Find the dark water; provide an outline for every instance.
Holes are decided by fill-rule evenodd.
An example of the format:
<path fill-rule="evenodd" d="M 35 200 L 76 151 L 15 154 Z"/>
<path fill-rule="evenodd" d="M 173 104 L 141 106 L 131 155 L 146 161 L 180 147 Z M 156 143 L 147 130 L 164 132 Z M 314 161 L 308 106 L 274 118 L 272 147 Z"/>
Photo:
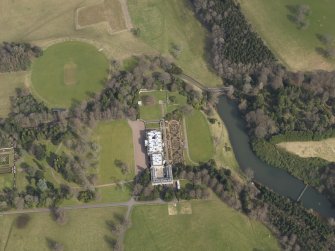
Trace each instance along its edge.
<path fill-rule="evenodd" d="M 217 107 L 219 113 L 227 128 L 236 158 L 240 166 L 243 170 L 250 167 L 254 172 L 255 180 L 271 189 L 279 194 L 296 200 L 304 188 L 304 183 L 292 176 L 285 171 L 281 169 L 270 166 L 259 159 L 252 151 L 249 142 L 249 138 L 246 132 L 244 121 L 242 119 L 236 104 L 225 97 L 221 96 Z M 314 189 L 309 187 L 304 193 L 301 199 L 303 205 L 307 208 L 311 208 L 318 212 L 322 215 L 328 217 L 335 217 L 335 210 L 331 205 L 327 198 Z"/>

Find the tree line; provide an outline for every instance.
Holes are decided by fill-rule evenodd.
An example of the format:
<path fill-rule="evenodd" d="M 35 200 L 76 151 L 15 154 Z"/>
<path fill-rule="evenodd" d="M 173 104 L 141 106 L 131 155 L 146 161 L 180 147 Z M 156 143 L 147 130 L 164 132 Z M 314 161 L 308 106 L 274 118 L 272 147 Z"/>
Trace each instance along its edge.
<path fill-rule="evenodd" d="M 12 43 L 5 42 L 0 45 L 0 72 L 7 72 L 22 71 L 26 70 L 30 67 L 32 58 L 41 56 L 43 52 L 42 49 L 37 46 L 33 46 L 28 43 L 18 43 L 10 42 Z"/>

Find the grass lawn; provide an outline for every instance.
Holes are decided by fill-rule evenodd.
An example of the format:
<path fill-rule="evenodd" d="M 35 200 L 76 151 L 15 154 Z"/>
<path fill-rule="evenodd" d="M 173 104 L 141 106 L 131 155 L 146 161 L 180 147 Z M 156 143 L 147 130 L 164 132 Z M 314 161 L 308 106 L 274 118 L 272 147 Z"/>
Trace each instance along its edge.
<path fill-rule="evenodd" d="M 139 249 L 148 251 L 153 250 L 217 250 L 246 251 L 263 250 L 265 251 L 280 250 L 276 240 L 265 226 L 258 222 L 249 219 L 245 216 L 233 210 L 217 199 L 206 201 L 191 201 L 192 214 L 186 214 L 168 215 L 168 205 L 142 206 L 136 206 L 132 212 L 132 226 L 127 232 L 125 238 L 125 251 L 139 250 Z"/>
<path fill-rule="evenodd" d="M 163 114 L 162 105 L 158 104 L 153 104 L 155 105 L 149 105 L 141 106 L 140 109 L 140 118 L 146 121 L 157 120 L 158 120 L 162 119 L 164 115 Z"/>
<path fill-rule="evenodd" d="M 186 103 L 187 99 L 186 97 L 181 95 L 177 92 L 159 91 L 152 91 L 148 92 L 141 92 L 140 94 L 140 98 L 141 98 L 145 96 L 150 96 L 154 98 L 154 103 L 152 104 L 143 104 L 140 108 L 140 115 L 141 119 L 149 121 L 152 120 L 158 120 L 162 119 L 165 115 L 167 113 L 171 112 L 175 110 Z M 171 102 L 168 98 L 172 96 L 175 98 L 175 102 Z M 159 104 L 159 100 L 163 102 L 163 104 Z"/>
<path fill-rule="evenodd" d="M 189 152 L 191 160 L 195 162 L 199 162 L 206 161 L 212 158 L 214 153 L 213 143 L 212 138 L 207 120 L 201 112 L 195 109 L 191 114 L 185 117 L 187 134 Z"/>
<path fill-rule="evenodd" d="M 100 53 L 94 46 L 80 42 L 64 42 L 50 47 L 44 52 L 43 56 L 35 60 L 32 69 L 32 90 L 34 95 L 44 101 L 51 107 L 69 107 L 73 100 L 82 100 L 86 98 L 89 93 L 96 92 L 103 88 L 103 81 L 107 76 L 108 62 L 104 54 Z"/>
<path fill-rule="evenodd" d="M 107 28 L 103 25 L 98 25 L 77 30 L 75 26 L 75 13 L 78 8 L 100 4 L 95 0 L 50 0 L 46 2 L 38 0 L 29 1 L 5 1 L 0 4 L 0 41 L 23 41 L 30 42 L 45 48 L 55 43 L 64 41 L 69 38 L 87 41 L 102 49 L 109 59 L 113 58 L 118 60 L 122 60 L 134 55 L 163 53 L 163 55 L 170 55 L 171 41 L 181 46 L 182 52 L 176 63 L 181 66 L 187 74 L 209 86 L 219 85 L 222 81 L 208 69 L 205 57 L 205 43 L 206 31 L 194 16 L 192 11 L 189 7 L 186 0 L 174 0 L 170 1 L 158 0 L 143 1 L 129 0 L 128 4 L 133 26 L 141 28 L 141 37 L 137 38 L 132 33 L 127 31 L 110 35 Z M 111 15 L 119 16 L 118 8 L 113 7 Z"/>
<path fill-rule="evenodd" d="M 111 220 L 116 221 L 115 215 L 124 215 L 127 208 L 119 207 L 112 208 L 90 209 L 84 209 L 69 211 L 65 211 L 69 219 L 68 223 L 62 226 L 58 224 L 51 218 L 49 213 L 30 214 L 31 219 L 25 229 L 17 229 L 15 223 L 16 215 L 4 216 L 0 217 L 0 250 L 13 250 L 28 251 L 32 250 L 37 251 L 42 251 L 49 250 L 47 244 L 47 239 L 51 239 L 64 245 L 64 250 L 111 250 L 110 244 L 106 240 L 107 238 L 114 239 L 113 235 L 105 222 Z"/>
<path fill-rule="evenodd" d="M 289 152 L 297 155 L 304 158 L 314 157 L 318 157 L 326 160 L 331 162 L 335 162 L 335 138 L 329 138 L 331 139 L 327 139 L 319 141 L 312 141 L 282 142 L 276 145 L 283 149 Z"/>
<path fill-rule="evenodd" d="M 123 202 L 127 201 L 131 198 L 132 192 L 132 184 L 130 183 L 131 184 L 126 184 L 119 187 L 115 185 L 115 186 L 106 187 L 98 188 L 98 193 L 100 197 L 98 201 L 99 203 L 116 202 Z"/>
<path fill-rule="evenodd" d="M 1 73 L 0 76 L 0 117 L 6 117 L 10 111 L 11 104 L 10 103 L 10 97 L 16 95 L 15 89 L 18 88 L 23 88 L 24 86 L 25 79 L 27 74 L 26 72 L 18 72 L 16 73 Z"/>
<path fill-rule="evenodd" d="M 120 180 L 129 180 L 133 179 L 134 175 L 134 154 L 132 136 L 132 132 L 126 120 L 116 120 L 118 121 L 107 122 L 103 122 L 99 123 L 94 132 L 94 136 L 95 140 L 99 143 L 101 147 L 99 169 L 99 177 L 98 184 L 104 184 L 113 183 Z M 120 168 L 115 165 L 115 160 L 120 160 L 128 165 L 129 169 L 129 174 L 122 174 Z"/>
<path fill-rule="evenodd" d="M 318 39 L 316 34 L 329 34 L 335 37 L 335 30 L 334 28 L 335 16 L 332 11 L 335 9 L 335 1 L 323 0 L 275 0 L 271 1 L 267 0 L 238 0 L 241 4 L 242 10 L 255 29 L 262 37 L 273 51 L 283 63 L 287 65 L 294 70 L 308 70 L 319 69 L 330 70 L 334 69 L 335 63 L 324 59 L 315 49 L 319 47 L 324 47 Z M 294 23 L 290 21 L 288 17 L 291 13 L 287 7 L 288 5 L 293 6 L 300 4 L 307 4 L 311 10 L 310 16 L 307 18 L 310 24 L 306 30 L 299 30 Z"/>
<path fill-rule="evenodd" d="M 195 16 L 188 1 L 186 0 L 140 0 L 128 0 L 129 10 L 134 26 L 141 29 L 140 39 L 152 47 L 165 55 L 169 55 L 173 44 L 177 45 L 181 48 L 181 52 L 179 56 L 176 60 L 177 64 L 183 69 L 185 73 L 190 75 L 205 85 L 212 86 L 220 85 L 221 81 L 214 73 L 210 71 L 206 62 L 205 47 L 207 33 Z"/>

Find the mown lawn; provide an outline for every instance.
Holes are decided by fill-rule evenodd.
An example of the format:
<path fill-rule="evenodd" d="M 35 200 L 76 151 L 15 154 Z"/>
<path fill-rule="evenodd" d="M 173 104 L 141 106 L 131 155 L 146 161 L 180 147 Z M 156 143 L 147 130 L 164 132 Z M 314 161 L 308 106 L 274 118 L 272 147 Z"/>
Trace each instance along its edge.
<path fill-rule="evenodd" d="M 111 208 L 91 209 L 82 209 L 70 211 L 65 211 L 69 222 L 62 226 L 55 222 L 51 217 L 49 213 L 41 213 L 29 214 L 31 219 L 26 228 L 22 229 L 18 229 L 15 224 L 16 215 L 9 215 L 0 217 L 0 250 L 41 251 L 49 250 L 47 239 L 59 242 L 64 245 L 64 250 L 111 250 L 110 243 L 106 240 L 115 238 L 105 222 L 111 220 L 117 222 L 115 215 L 125 215 L 126 208 L 122 207 L 115 207 Z"/>
<path fill-rule="evenodd" d="M 335 8 L 335 1 L 323 0 L 275 0 L 271 1 L 267 0 L 239 0 L 243 11 L 247 18 L 255 29 L 279 58 L 284 63 L 294 70 L 307 70 L 322 69 L 329 70 L 334 69 L 335 62 L 324 59 L 315 49 L 324 47 L 317 37 L 318 34 L 329 34 L 335 37 L 334 21 L 335 23 L 335 16 L 333 12 Z M 309 24 L 308 28 L 304 30 L 299 30 L 294 22 L 290 21 L 289 16 L 292 16 L 292 12 L 289 10 L 289 6 L 295 6 L 301 4 L 305 4 L 309 6 L 311 11 L 308 18 Z"/>
<path fill-rule="evenodd" d="M 49 107 L 70 107 L 70 106 L 74 100 L 80 101 L 88 97 L 89 94 L 99 91 L 103 88 L 104 80 L 107 76 L 108 63 L 107 58 L 92 45 L 80 42 L 66 42 L 54 45 L 45 50 L 43 56 L 35 60 L 32 69 L 32 91 L 35 96 L 44 101 Z M 73 65 L 70 73 L 72 84 L 65 84 L 64 73 L 66 64 L 67 65 Z"/>
<path fill-rule="evenodd" d="M 99 123 L 94 132 L 94 139 L 99 143 L 101 148 L 100 153 L 99 169 L 98 174 L 99 178 L 98 180 L 98 184 L 105 184 L 112 183 L 123 180 L 129 180 L 133 179 L 134 175 L 134 154 L 132 136 L 132 132 L 126 120 L 116 120 L 118 121 L 107 122 L 103 122 Z M 123 174 L 120 168 L 116 166 L 115 161 L 120 160 L 128 165 L 129 171 L 127 174 Z"/>
<path fill-rule="evenodd" d="M 206 161 L 212 158 L 214 153 L 213 143 L 212 138 L 207 120 L 201 112 L 195 109 L 191 114 L 185 117 L 187 134 L 188 146 L 190 157 L 192 161 L 197 162 L 201 162 Z"/>
<path fill-rule="evenodd" d="M 185 73 L 190 75 L 205 85 L 212 86 L 220 85 L 221 81 L 214 73 L 210 71 L 206 61 L 205 47 L 207 34 L 205 30 L 195 17 L 188 0 L 140 0 L 128 0 L 129 10 L 134 26 L 140 28 L 140 39 L 152 47 L 165 55 L 171 55 L 170 51 L 173 44 L 179 46 L 181 51 L 179 56 L 176 60 L 177 64 L 183 69 Z"/>
<path fill-rule="evenodd" d="M 186 100 L 187 100 L 186 96 L 183 96 L 177 92 L 171 92 L 167 91 L 163 90 L 165 91 L 159 91 L 141 92 L 140 94 L 140 98 L 145 96 L 149 96 L 153 97 L 155 101 L 154 104 L 143 104 L 140 108 L 140 118 L 147 121 L 154 120 L 158 120 L 162 119 L 165 115 L 165 114 L 173 111 L 186 104 Z M 169 97 L 171 97 L 173 96 L 175 100 L 172 103 L 169 99 Z M 163 102 L 163 104 L 159 104 L 159 100 Z"/>
<path fill-rule="evenodd" d="M 191 201 L 192 214 L 188 214 L 168 215 L 168 205 L 142 206 L 136 206 L 132 212 L 132 226 L 127 232 L 125 238 L 125 251 L 140 250 L 144 250 L 148 251 L 153 250 L 158 250 L 162 251 L 167 250 L 214 250 L 249 251 L 262 250 L 267 251 L 280 250 L 276 240 L 265 226 L 258 222 L 249 219 L 245 216 L 233 210 L 217 199 L 206 201 Z"/>

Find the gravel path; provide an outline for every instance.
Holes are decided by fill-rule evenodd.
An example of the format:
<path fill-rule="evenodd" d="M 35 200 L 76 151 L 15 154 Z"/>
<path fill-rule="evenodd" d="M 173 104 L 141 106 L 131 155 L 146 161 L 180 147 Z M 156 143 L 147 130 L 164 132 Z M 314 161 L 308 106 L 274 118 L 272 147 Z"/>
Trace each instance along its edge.
<path fill-rule="evenodd" d="M 89 209 L 96 208 L 118 207 L 128 207 L 128 212 L 127 210 L 126 218 L 129 218 L 132 207 L 138 205 L 161 205 L 166 204 L 168 203 L 159 199 L 151 201 L 135 201 L 132 197 L 130 200 L 126 202 L 112 203 L 90 204 L 79 205 L 60 207 L 61 208 L 65 210 Z M 33 209 L 28 209 L 16 210 L 12 211 L 0 212 L 0 216 L 7 215 L 19 214 L 28 213 L 38 213 L 49 212 L 52 210 L 49 208 L 31 208 Z"/>
<path fill-rule="evenodd" d="M 129 124 L 132 130 L 133 138 L 134 153 L 135 167 L 135 174 L 144 169 L 147 168 L 147 163 L 146 152 L 144 144 L 145 134 L 145 126 L 143 122 L 139 120 L 133 121 L 128 120 L 128 124 Z"/>
<path fill-rule="evenodd" d="M 127 0 L 119 0 L 119 1 L 121 5 L 124 17 L 126 24 L 128 30 L 131 30 L 133 27 L 132 21 L 129 13 L 128 7 Z"/>

